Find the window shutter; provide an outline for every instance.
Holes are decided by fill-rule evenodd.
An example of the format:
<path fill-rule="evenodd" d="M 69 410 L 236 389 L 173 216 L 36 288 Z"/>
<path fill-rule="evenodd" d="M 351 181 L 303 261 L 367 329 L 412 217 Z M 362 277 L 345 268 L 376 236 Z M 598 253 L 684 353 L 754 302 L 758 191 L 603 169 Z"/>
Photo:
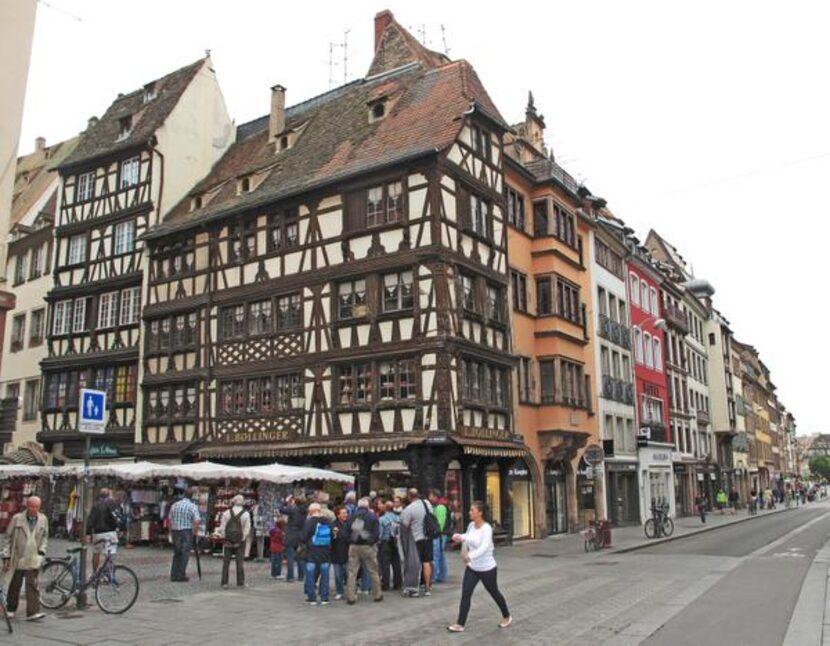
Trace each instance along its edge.
<path fill-rule="evenodd" d="M 471 227 L 470 194 L 466 188 L 459 184 L 457 184 L 456 197 L 456 210 L 457 220 L 461 228 L 470 229 Z"/>
<path fill-rule="evenodd" d="M 346 209 L 344 227 L 345 231 L 352 232 L 365 228 L 366 189 L 349 192 L 346 197 Z"/>
<path fill-rule="evenodd" d="M 536 395 L 536 372 L 537 362 L 534 358 L 530 358 L 528 362 L 529 382 L 529 386 L 528 401 L 537 402 L 540 400 Z"/>

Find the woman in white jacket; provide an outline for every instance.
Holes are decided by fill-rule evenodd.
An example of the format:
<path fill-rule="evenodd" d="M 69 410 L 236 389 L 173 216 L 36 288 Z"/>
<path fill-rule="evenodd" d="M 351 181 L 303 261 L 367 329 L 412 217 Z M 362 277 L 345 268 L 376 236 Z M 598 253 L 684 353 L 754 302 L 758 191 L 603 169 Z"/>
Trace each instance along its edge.
<path fill-rule="evenodd" d="M 451 539 L 456 543 L 463 542 L 466 549 L 462 549 L 463 558 L 466 564 L 462 586 L 462 592 L 457 623 L 447 627 L 450 632 L 463 632 L 469 611 L 472 593 L 480 580 L 498 606 L 502 615 L 502 620 L 499 624 L 499 628 L 506 628 L 513 622 L 506 601 L 498 588 L 497 579 L 497 565 L 493 555 L 494 549 L 492 527 L 484 519 L 484 504 L 478 500 L 471 504 L 469 512 L 471 521 L 465 534 L 454 534 Z"/>

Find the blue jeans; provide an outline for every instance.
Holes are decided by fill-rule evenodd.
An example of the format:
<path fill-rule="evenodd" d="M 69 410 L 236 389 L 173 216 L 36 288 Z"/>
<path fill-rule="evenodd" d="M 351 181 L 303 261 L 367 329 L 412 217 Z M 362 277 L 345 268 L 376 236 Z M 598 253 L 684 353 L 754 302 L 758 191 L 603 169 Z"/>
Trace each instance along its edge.
<path fill-rule="evenodd" d="M 287 562 L 287 574 L 286 578 L 289 582 L 294 580 L 295 546 L 285 545 L 285 554 Z M 297 562 L 297 578 L 300 582 L 304 580 L 305 570 L 305 561 L 298 559 Z"/>
<path fill-rule="evenodd" d="M 433 540 L 433 582 L 439 583 L 447 581 L 448 577 L 447 564 L 445 550 L 447 536 L 441 535 Z"/>
<path fill-rule="evenodd" d="M 332 565 L 334 569 L 334 574 L 336 590 L 337 595 L 345 595 L 345 586 L 347 574 L 347 564 L 334 563 Z"/>
<path fill-rule="evenodd" d="M 308 601 L 316 601 L 315 582 L 319 573 L 319 595 L 321 601 L 329 601 L 329 575 L 330 563 L 315 563 L 308 560 L 305 565 L 305 594 Z"/>
<path fill-rule="evenodd" d="M 271 562 L 271 576 L 274 578 L 281 576 L 282 566 L 282 553 L 272 553 L 270 558 Z"/>

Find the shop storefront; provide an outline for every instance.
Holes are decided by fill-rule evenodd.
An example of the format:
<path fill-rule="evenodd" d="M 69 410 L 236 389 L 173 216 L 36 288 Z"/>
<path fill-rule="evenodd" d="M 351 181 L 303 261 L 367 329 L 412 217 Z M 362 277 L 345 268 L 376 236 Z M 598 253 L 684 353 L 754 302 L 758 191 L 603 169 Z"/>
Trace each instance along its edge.
<path fill-rule="evenodd" d="M 640 523 L 638 486 L 637 481 L 637 462 L 621 462 L 606 460 L 605 465 L 605 486 L 608 515 L 613 524 L 617 526 L 636 524 Z"/>
<path fill-rule="evenodd" d="M 705 498 L 707 505 L 710 510 L 715 508 L 715 497 L 720 486 L 718 481 L 719 471 L 717 465 L 711 464 L 698 464 L 695 471 L 697 483 L 695 496 L 701 495 Z"/>
<path fill-rule="evenodd" d="M 675 507 L 678 516 L 689 516 L 695 514 L 695 493 L 696 489 L 695 482 L 695 463 L 686 461 L 680 461 L 673 464 L 674 483 L 675 493 Z"/>
<path fill-rule="evenodd" d="M 578 464 L 576 483 L 577 489 L 577 498 L 578 520 L 580 527 L 587 527 L 589 523 L 597 519 L 596 510 L 596 483 L 594 477 L 594 469 L 581 457 Z"/>
<path fill-rule="evenodd" d="M 641 522 L 645 522 L 651 515 L 651 504 L 668 504 L 670 517 L 676 516 L 675 490 L 670 448 L 645 446 L 639 448 L 639 466 L 640 508 Z"/>

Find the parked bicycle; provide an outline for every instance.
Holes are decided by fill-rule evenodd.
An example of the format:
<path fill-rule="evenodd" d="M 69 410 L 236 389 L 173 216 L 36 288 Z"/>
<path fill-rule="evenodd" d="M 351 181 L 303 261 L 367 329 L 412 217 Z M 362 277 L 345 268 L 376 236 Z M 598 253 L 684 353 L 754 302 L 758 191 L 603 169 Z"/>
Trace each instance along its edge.
<path fill-rule="evenodd" d="M 586 552 L 593 551 L 598 551 L 602 549 L 604 545 L 599 531 L 594 522 L 592 520 L 587 527 L 581 531 L 584 543 L 584 548 Z"/>
<path fill-rule="evenodd" d="M 659 504 L 652 503 L 651 509 L 652 517 L 647 520 L 644 525 L 645 536 L 650 539 L 664 537 L 668 537 L 673 534 L 674 526 L 672 519 L 668 515 L 669 508 L 667 504 Z"/>
<path fill-rule="evenodd" d="M 48 609 L 57 609 L 63 607 L 72 597 L 94 587 L 96 603 L 102 611 L 108 614 L 121 614 L 130 609 L 136 600 L 139 592 L 139 581 L 135 572 L 126 566 L 114 563 L 114 555 L 108 552 L 104 561 L 100 566 L 81 587 L 79 580 L 79 552 L 87 547 L 83 546 L 67 550 L 69 556 L 61 558 L 48 558 L 41 570 L 39 583 L 41 604 Z M 106 544 L 107 540 L 100 540 L 95 545 Z"/>

